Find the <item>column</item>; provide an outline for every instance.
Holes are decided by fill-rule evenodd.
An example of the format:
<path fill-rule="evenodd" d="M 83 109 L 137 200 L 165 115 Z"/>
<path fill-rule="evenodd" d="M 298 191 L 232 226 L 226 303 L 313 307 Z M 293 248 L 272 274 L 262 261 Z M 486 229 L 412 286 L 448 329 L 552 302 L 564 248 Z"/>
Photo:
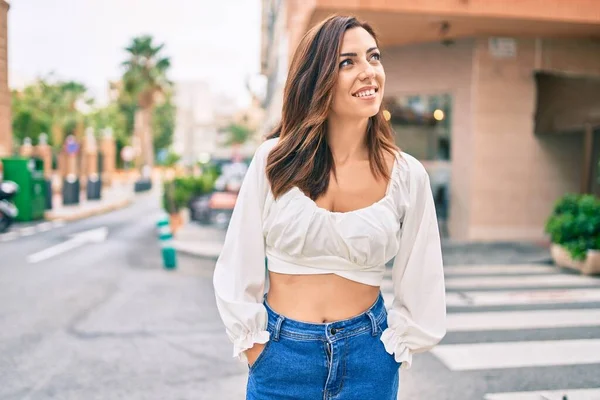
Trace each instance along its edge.
<path fill-rule="evenodd" d="M 12 135 L 10 91 L 8 85 L 8 71 L 7 30 L 9 3 L 5 0 L 0 0 L 0 156 L 12 155 L 13 140 Z"/>

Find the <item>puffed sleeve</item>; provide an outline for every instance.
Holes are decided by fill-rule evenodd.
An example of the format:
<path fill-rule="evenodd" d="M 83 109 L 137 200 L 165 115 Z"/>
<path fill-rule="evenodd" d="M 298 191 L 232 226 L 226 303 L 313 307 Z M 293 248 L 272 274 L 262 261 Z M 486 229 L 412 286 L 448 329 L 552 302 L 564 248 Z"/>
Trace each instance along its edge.
<path fill-rule="evenodd" d="M 272 140 L 264 143 L 257 150 L 250 164 L 240 189 L 226 235 L 223 247 L 215 267 L 213 281 L 217 307 L 229 338 L 233 344 L 233 356 L 247 363 L 245 351 L 257 343 L 266 343 L 269 339 L 269 333 L 266 329 L 268 320 L 266 310 L 262 302 L 264 293 L 266 276 L 265 257 L 265 243 L 262 220 L 265 199 L 269 189 L 265 171 L 265 167 L 269 149 L 273 144 Z"/>
<path fill-rule="evenodd" d="M 388 312 L 388 327 L 382 334 L 381 339 L 385 346 L 387 353 L 394 354 L 396 362 L 402 362 L 402 368 L 410 368 L 413 354 L 430 350 L 443 338 L 446 332 L 446 312 L 444 274 L 439 233 L 435 208 L 428 175 L 421 163 L 407 154 L 405 158 L 409 167 L 408 184 L 410 200 L 404 218 L 400 234 L 400 248 L 393 265 L 392 275 L 394 294 L 394 300 Z"/>

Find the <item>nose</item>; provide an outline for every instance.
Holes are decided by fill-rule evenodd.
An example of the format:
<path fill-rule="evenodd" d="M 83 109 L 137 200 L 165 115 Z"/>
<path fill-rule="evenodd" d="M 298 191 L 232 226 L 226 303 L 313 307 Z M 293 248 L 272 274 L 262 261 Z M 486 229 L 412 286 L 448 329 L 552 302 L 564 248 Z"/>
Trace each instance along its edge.
<path fill-rule="evenodd" d="M 375 77 L 375 68 L 369 63 L 367 63 L 367 64 L 359 77 L 360 80 L 371 79 Z"/>

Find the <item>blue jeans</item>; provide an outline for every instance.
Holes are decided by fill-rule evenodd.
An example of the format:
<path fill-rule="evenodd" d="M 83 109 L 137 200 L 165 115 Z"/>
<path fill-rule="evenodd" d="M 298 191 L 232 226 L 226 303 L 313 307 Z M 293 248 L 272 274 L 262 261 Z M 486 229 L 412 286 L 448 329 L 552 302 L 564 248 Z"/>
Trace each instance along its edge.
<path fill-rule="evenodd" d="M 263 350 L 249 370 L 247 389 L 247 400 L 334 400 L 396 400 L 399 386 L 399 366 L 393 356 L 387 353 L 380 339 L 382 331 L 387 328 L 387 313 L 381 293 L 376 302 L 365 312 L 349 319 L 323 324 L 307 323 L 290 319 L 273 311 L 269 306 L 265 296 L 264 304 L 268 313 L 268 329 L 271 337 Z"/>

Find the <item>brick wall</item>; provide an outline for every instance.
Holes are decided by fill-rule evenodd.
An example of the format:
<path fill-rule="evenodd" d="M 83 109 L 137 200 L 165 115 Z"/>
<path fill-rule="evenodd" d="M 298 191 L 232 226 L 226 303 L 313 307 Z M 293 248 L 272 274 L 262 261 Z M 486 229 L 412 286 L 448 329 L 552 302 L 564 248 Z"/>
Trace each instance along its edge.
<path fill-rule="evenodd" d="M 0 155 L 10 154 L 12 147 L 12 133 L 11 124 L 10 101 L 10 94 L 8 86 L 7 37 L 7 19 L 9 6 L 4 0 L 0 0 Z"/>
<path fill-rule="evenodd" d="M 474 61 L 476 72 L 473 83 L 476 100 L 473 111 L 474 128 L 473 143 L 472 208 L 468 238 L 477 240 L 520 239 L 540 239 L 544 236 L 543 227 L 556 199 L 569 191 L 578 191 L 581 177 L 582 136 L 578 134 L 564 135 L 534 135 L 534 119 L 536 99 L 535 70 L 543 70 L 551 65 L 553 72 L 579 70 L 590 73 L 591 59 L 597 57 L 586 51 L 575 54 L 568 48 L 579 48 L 578 44 L 560 47 L 560 58 L 555 45 L 552 53 L 540 52 L 540 42 L 533 39 L 521 39 L 517 41 L 517 54 L 515 58 L 503 59 L 492 58 L 488 50 L 488 40 L 483 38 L 477 40 Z"/>
<path fill-rule="evenodd" d="M 448 228 L 451 237 L 462 238 L 467 236 L 470 217 L 472 160 L 473 153 L 471 148 L 472 138 L 472 89 L 471 84 L 473 71 L 472 66 L 474 40 L 461 40 L 448 47 L 438 43 L 388 48 L 383 51 L 383 62 L 386 72 L 386 96 L 401 95 L 420 95 L 446 93 L 452 94 L 451 161 L 450 206 Z"/>

